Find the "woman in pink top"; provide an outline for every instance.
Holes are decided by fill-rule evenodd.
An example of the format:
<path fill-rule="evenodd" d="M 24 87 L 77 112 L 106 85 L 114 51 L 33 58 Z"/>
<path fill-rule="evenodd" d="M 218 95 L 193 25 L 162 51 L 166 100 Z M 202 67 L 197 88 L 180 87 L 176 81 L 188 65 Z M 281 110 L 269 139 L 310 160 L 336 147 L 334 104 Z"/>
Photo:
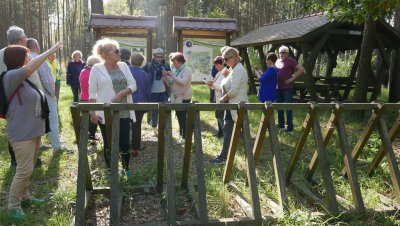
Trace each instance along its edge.
<path fill-rule="evenodd" d="M 98 57 L 93 55 L 88 57 L 86 67 L 81 71 L 80 76 L 80 84 L 81 90 L 80 101 L 83 102 L 88 102 L 89 98 L 89 90 L 88 92 L 89 86 L 89 78 L 91 70 L 91 69 L 93 65 L 101 62 L 101 59 Z M 97 130 L 97 125 L 92 123 L 89 120 L 89 139 L 94 141 L 96 138 L 95 134 Z"/>

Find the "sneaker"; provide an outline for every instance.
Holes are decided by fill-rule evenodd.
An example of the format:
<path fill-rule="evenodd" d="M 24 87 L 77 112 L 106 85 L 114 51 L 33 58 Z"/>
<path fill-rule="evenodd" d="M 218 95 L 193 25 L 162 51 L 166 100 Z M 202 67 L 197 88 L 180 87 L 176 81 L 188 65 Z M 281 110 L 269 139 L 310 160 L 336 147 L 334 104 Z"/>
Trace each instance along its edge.
<path fill-rule="evenodd" d="M 218 157 L 214 159 L 209 161 L 210 163 L 215 164 L 224 164 L 226 160 L 225 158 L 218 156 Z"/>
<path fill-rule="evenodd" d="M 46 203 L 46 201 L 41 199 L 31 198 L 29 199 L 28 199 L 21 201 L 21 206 L 25 208 L 28 207 L 32 207 L 41 205 L 45 203 Z"/>
<path fill-rule="evenodd" d="M 129 169 L 125 170 L 127 169 L 123 169 L 122 174 L 123 172 L 123 176 L 126 176 L 128 178 L 132 178 L 133 176 L 133 174 L 131 170 Z"/>
<path fill-rule="evenodd" d="M 288 133 L 293 131 L 293 129 L 286 129 L 283 131 Z"/>
<path fill-rule="evenodd" d="M 69 151 L 68 148 L 67 148 L 64 146 L 59 146 L 61 147 L 57 147 L 52 150 L 57 152 L 59 151 L 62 152 L 60 151 L 64 151 L 68 152 Z"/>
<path fill-rule="evenodd" d="M 20 209 L 14 209 L 9 211 L 9 217 L 16 221 L 24 221 L 26 217 L 26 215 L 23 210 L 19 208 Z"/>
<path fill-rule="evenodd" d="M 42 144 L 39 149 L 40 150 L 47 150 L 51 148 L 51 145 Z"/>

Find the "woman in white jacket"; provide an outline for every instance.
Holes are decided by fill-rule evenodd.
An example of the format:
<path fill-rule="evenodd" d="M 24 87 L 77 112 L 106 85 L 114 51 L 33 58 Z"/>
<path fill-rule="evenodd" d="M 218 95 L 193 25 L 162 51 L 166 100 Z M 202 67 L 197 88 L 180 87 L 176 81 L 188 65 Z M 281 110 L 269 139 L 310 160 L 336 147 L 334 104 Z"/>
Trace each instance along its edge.
<path fill-rule="evenodd" d="M 192 76 L 192 72 L 190 68 L 185 64 L 186 61 L 182 53 L 178 52 L 174 53 L 171 53 L 169 57 L 171 61 L 175 68 L 173 72 L 169 71 L 168 74 L 169 76 L 164 77 L 164 80 L 167 85 L 171 87 L 171 98 L 170 96 L 171 103 L 190 103 L 192 96 L 192 90 L 191 86 Z M 185 141 L 186 125 L 186 110 L 182 111 L 176 111 L 177 118 L 178 118 L 180 139 L 180 143 L 183 143 Z"/>
<path fill-rule="evenodd" d="M 225 63 L 230 67 L 230 71 L 228 76 L 222 80 L 221 84 L 223 95 L 220 99 L 220 103 L 238 103 L 243 101 L 248 103 L 247 89 L 248 91 L 248 78 L 246 70 L 240 62 L 241 60 L 238 50 L 232 47 L 228 47 L 223 50 L 222 56 Z M 223 135 L 224 135 L 223 146 L 221 152 L 217 158 L 209 162 L 216 164 L 220 164 L 224 163 L 227 157 L 228 152 L 232 134 L 234 123 L 237 119 L 237 110 L 228 110 L 225 112 L 224 121 L 225 121 Z"/>
<path fill-rule="evenodd" d="M 119 43 L 117 41 L 109 39 L 98 40 L 93 48 L 93 55 L 98 55 L 104 61 L 92 67 L 89 79 L 89 102 L 99 103 L 132 103 L 132 98 L 130 94 L 137 90 L 136 82 L 133 77 L 128 66 L 123 62 L 120 61 Z M 120 111 L 120 128 L 119 141 L 123 170 L 123 176 L 132 177 L 132 173 L 129 168 L 130 153 L 129 152 L 130 146 L 129 142 L 130 126 L 130 121 L 131 117 L 135 122 L 135 116 L 133 111 Z M 92 123 L 99 123 L 103 139 L 104 147 L 104 156 L 107 166 L 110 167 L 110 159 L 108 159 L 109 144 L 107 142 L 104 115 L 104 111 L 98 111 L 96 112 L 90 112 Z"/>

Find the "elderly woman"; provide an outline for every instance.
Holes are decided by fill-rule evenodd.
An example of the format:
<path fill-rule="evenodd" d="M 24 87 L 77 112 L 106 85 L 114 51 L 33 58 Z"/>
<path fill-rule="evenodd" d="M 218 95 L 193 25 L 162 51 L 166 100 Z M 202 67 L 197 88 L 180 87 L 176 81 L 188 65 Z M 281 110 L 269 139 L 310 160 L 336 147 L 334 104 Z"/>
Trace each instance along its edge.
<path fill-rule="evenodd" d="M 88 57 L 86 66 L 85 67 L 81 72 L 79 77 L 80 83 L 81 93 L 80 98 L 81 102 L 88 102 L 89 100 L 89 78 L 91 70 L 91 69 L 93 65 L 101 62 L 100 58 L 94 55 Z M 92 123 L 93 122 L 89 122 L 89 139 L 94 141 L 96 138 L 95 134 L 97 129 L 97 125 Z"/>
<path fill-rule="evenodd" d="M 102 39 L 97 41 L 93 49 L 93 55 L 98 55 L 104 61 L 92 67 L 89 79 L 89 102 L 112 103 L 132 103 L 132 97 L 130 94 L 137 89 L 135 81 L 127 64 L 120 61 L 119 43 L 117 41 L 110 39 Z M 130 153 L 129 152 L 130 147 L 129 142 L 130 121 L 131 117 L 135 122 L 135 115 L 133 111 L 120 111 L 120 126 L 119 143 L 123 169 L 123 175 L 129 178 L 132 177 L 132 173 L 129 168 Z M 96 112 L 90 112 L 92 122 L 96 124 L 99 123 L 103 139 L 104 147 L 104 156 L 107 166 L 110 167 L 110 160 L 108 157 L 109 145 L 106 138 L 106 131 L 104 113 L 103 111 L 98 111 Z"/>
<path fill-rule="evenodd" d="M 79 78 L 81 71 L 85 68 L 85 64 L 82 59 L 82 54 L 79 50 L 75 50 L 72 54 L 71 56 L 72 60 L 70 60 L 67 66 L 67 85 L 70 86 L 73 94 L 73 102 L 78 102 L 79 100 L 80 86 L 79 82 Z"/>
<path fill-rule="evenodd" d="M 168 74 L 170 76 L 165 76 L 164 79 L 167 85 L 171 87 L 171 98 L 170 96 L 171 103 L 190 103 L 192 96 L 192 90 L 191 86 L 192 76 L 192 72 L 190 68 L 185 64 L 186 61 L 182 53 L 177 52 L 175 53 L 171 53 L 169 57 L 175 69 L 173 72 L 169 71 Z M 176 111 L 176 115 L 178 119 L 179 127 L 180 143 L 183 143 L 185 141 L 186 125 L 186 110 L 182 111 Z"/>
<path fill-rule="evenodd" d="M 232 47 L 226 47 L 223 51 L 222 56 L 226 64 L 230 67 L 230 71 L 227 77 L 222 80 L 221 85 L 223 91 L 223 95 L 220 99 L 220 103 L 238 103 L 243 101 L 246 102 L 248 101 L 247 92 L 248 88 L 247 86 L 248 82 L 248 78 L 246 70 L 240 62 L 241 60 L 238 50 Z M 237 110 L 226 110 L 224 120 L 225 121 L 223 133 L 224 133 L 223 146 L 221 151 L 218 157 L 210 162 L 216 164 L 223 164 L 226 160 L 230 144 L 234 123 L 237 119 Z"/>
<path fill-rule="evenodd" d="M 48 120 L 49 112 L 44 93 L 35 85 L 27 79 L 33 74 L 46 59 L 49 56 L 61 47 L 62 43 L 58 42 L 55 46 L 30 61 L 27 47 L 16 45 L 7 46 L 4 52 L 4 62 L 7 67 L 7 71 L 2 73 L 2 84 L 4 93 L 1 93 L 2 98 L 8 99 L 8 110 L 6 114 L 7 126 L 7 136 L 15 153 L 17 163 L 16 172 L 13 178 L 10 188 L 8 210 L 9 208 L 9 216 L 15 220 L 20 221 L 25 219 L 25 214 L 21 207 L 42 204 L 44 200 L 35 199 L 31 197 L 28 190 L 29 178 L 33 171 L 37 158 L 42 136 L 49 131 L 49 125 Z"/>
<path fill-rule="evenodd" d="M 222 90 L 221 83 L 224 77 L 228 75 L 227 73 L 223 74 L 222 71 L 223 71 L 225 66 L 223 60 L 224 59 L 220 56 L 216 56 L 213 61 L 214 67 L 215 68 L 217 72 L 213 81 L 211 80 L 207 82 L 207 84 L 213 91 L 214 89 L 214 98 L 213 102 L 218 104 L 220 103 L 220 99 L 222 96 Z M 219 138 L 223 137 L 223 124 L 224 126 L 223 120 L 224 112 L 221 110 L 219 110 L 215 112 L 215 117 L 217 118 L 218 128 L 218 133 L 215 135 Z"/>
<path fill-rule="evenodd" d="M 133 52 L 130 59 L 130 65 L 129 67 L 133 76 L 136 81 L 137 85 L 137 91 L 132 93 L 133 103 L 137 103 L 150 102 L 151 100 L 151 90 L 152 84 L 150 76 L 146 72 L 140 68 L 144 60 L 144 56 L 139 52 Z M 131 153 L 133 157 L 136 157 L 138 153 L 141 148 L 141 126 L 144 113 L 147 113 L 144 111 L 135 111 L 136 118 L 136 122 L 133 122 L 132 127 L 132 151 Z"/>
<path fill-rule="evenodd" d="M 276 91 L 278 75 L 278 70 L 275 66 L 276 60 L 277 62 L 277 57 L 275 53 L 271 52 L 266 54 L 266 62 L 267 70 L 263 73 L 259 70 L 258 69 L 255 73 L 258 78 L 260 83 L 258 95 L 257 96 L 259 100 L 263 103 L 267 101 L 274 102 L 276 101 L 277 97 L 277 89 Z"/>

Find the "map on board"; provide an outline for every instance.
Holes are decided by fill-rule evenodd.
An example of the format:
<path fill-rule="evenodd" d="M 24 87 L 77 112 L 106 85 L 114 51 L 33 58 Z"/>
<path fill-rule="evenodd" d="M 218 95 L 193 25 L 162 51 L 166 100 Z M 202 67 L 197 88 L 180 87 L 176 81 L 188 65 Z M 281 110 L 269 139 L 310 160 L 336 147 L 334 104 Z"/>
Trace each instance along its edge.
<path fill-rule="evenodd" d="M 187 66 L 191 68 L 193 73 L 192 76 L 192 82 L 202 82 L 204 78 L 207 80 L 212 80 L 211 71 L 213 65 L 212 61 L 216 56 L 220 55 L 220 48 L 225 45 L 225 40 L 217 39 L 184 39 L 183 45 L 183 53 L 185 57 Z"/>

